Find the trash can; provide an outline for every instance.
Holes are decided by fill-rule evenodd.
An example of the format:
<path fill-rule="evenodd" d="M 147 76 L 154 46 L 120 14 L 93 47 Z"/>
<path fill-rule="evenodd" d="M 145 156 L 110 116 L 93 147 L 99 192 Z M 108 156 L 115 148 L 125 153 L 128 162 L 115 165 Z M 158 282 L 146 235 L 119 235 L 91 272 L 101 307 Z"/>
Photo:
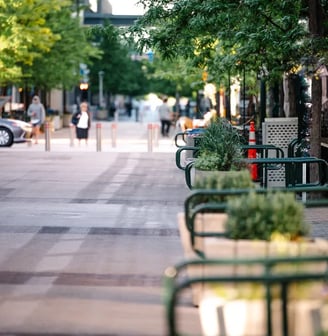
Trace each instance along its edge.
<path fill-rule="evenodd" d="M 202 135 L 205 130 L 204 128 L 196 128 L 194 129 L 187 129 L 186 132 L 187 135 L 186 140 L 186 144 L 187 146 L 198 147 L 199 143 L 200 140 Z M 185 160 L 188 161 L 189 161 L 194 158 L 194 151 L 192 150 L 186 150 L 185 156 Z"/>

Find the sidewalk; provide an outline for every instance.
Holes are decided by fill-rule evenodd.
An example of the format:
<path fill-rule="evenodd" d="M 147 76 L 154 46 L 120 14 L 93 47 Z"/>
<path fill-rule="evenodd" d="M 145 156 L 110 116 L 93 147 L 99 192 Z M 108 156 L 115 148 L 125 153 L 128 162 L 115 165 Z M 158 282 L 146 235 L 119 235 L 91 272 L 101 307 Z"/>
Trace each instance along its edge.
<path fill-rule="evenodd" d="M 162 138 L 160 134 L 160 127 L 159 123 L 139 122 L 127 121 L 123 120 L 116 123 L 111 121 L 93 121 L 89 136 L 89 142 L 87 147 L 83 141 L 79 147 L 76 137 L 74 128 L 67 127 L 51 132 L 50 137 L 50 152 L 94 153 L 99 152 L 126 153 L 144 153 L 148 152 L 159 153 L 172 153 L 173 160 L 177 148 L 174 142 L 175 129 L 171 128 L 170 138 Z M 306 220 L 312 223 L 312 236 L 316 237 L 320 237 L 328 239 L 328 210 L 325 208 L 310 208 L 305 210 Z M 15 144 L 9 148 L 2 148 L 1 151 L 16 152 L 46 152 L 45 135 L 42 134 L 38 145 L 32 144 Z M 100 132 L 101 144 L 97 143 L 97 132 Z M 181 173 L 177 167 L 177 174 Z M 72 146 L 72 139 L 74 141 Z M 150 125 L 152 129 L 149 129 Z"/>

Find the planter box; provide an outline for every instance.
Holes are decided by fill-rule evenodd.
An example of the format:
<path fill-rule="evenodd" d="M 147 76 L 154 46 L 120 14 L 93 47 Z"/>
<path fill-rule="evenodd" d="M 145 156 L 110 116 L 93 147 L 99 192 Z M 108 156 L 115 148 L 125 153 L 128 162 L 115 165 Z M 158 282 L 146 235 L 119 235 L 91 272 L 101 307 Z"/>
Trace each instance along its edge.
<path fill-rule="evenodd" d="M 54 130 L 58 130 L 62 128 L 63 126 L 63 119 L 59 116 L 55 115 L 54 117 L 53 115 L 53 124 Z"/>
<path fill-rule="evenodd" d="M 196 250 L 204 252 L 204 237 L 195 237 L 195 241 L 193 247 L 191 241 L 191 236 L 190 232 L 187 228 L 187 226 L 184 213 L 178 213 L 178 224 L 180 236 L 185 258 L 190 259 L 200 256 L 194 251 Z M 203 214 L 198 213 L 196 216 L 194 224 L 194 230 L 197 232 L 213 232 L 224 233 L 224 226 L 227 219 L 227 214 L 215 214 L 211 213 Z M 192 286 L 192 301 L 195 306 L 198 306 L 200 298 L 202 286 L 201 284 L 196 284 Z M 191 277 L 198 276 L 202 276 L 202 270 L 198 267 L 188 267 L 188 275 Z"/>
<path fill-rule="evenodd" d="M 72 114 L 70 114 L 64 113 L 63 116 L 63 126 L 65 127 L 69 127 L 71 122 L 72 116 Z"/>
<path fill-rule="evenodd" d="M 263 285 L 253 283 L 229 284 L 204 284 L 198 289 L 200 318 L 204 334 L 208 336 L 230 335 L 237 336 L 244 336 L 248 335 L 261 336 L 266 334 L 266 313 L 264 297 L 265 289 Z M 203 244 L 206 257 L 219 259 L 230 258 L 253 258 L 287 256 L 327 255 L 328 250 L 328 242 L 324 240 L 316 240 L 312 242 L 290 242 L 238 241 L 226 239 L 220 239 L 205 238 Z M 327 320 L 323 315 L 327 316 L 328 306 L 327 296 L 324 292 L 324 284 L 318 283 L 299 283 L 291 286 L 289 292 L 289 303 L 288 307 L 289 315 L 289 336 L 316 336 L 313 326 L 314 322 L 313 316 L 320 320 L 321 327 L 328 328 L 322 324 Z M 217 274 L 224 275 L 259 275 L 265 273 L 261 265 L 254 266 L 225 266 L 217 268 L 209 268 L 205 266 L 201 269 L 200 273 L 205 276 Z M 327 267 L 327 262 L 308 265 L 285 264 L 273 269 L 272 273 L 295 274 L 300 271 L 313 271 L 324 272 Z M 281 302 L 275 294 L 277 289 L 273 287 L 273 298 L 272 309 L 273 315 L 273 335 L 281 336 L 280 306 Z M 323 304 L 326 298 L 326 306 Z"/>

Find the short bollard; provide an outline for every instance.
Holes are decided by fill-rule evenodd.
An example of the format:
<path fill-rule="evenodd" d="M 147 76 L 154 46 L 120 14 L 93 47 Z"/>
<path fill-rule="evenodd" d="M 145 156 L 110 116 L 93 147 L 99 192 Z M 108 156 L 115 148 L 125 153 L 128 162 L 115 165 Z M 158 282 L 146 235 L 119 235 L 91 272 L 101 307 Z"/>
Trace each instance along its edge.
<path fill-rule="evenodd" d="M 50 151 L 50 124 L 49 122 L 45 122 L 44 128 L 45 130 L 45 151 Z"/>
<path fill-rule="evenodd" d="M 75 129 L 75 126 L 72 124 L 70 124 L 70 147 L 74 147 Z"/>
<path fill-rule="evenodd" d="M 148 152 L 152 152 L 153 150 L 153 125 L 150 123 L 149 122 L 147 129 L 148 127 Z"/>
<path fill-rule="evenodd" d="M 96 126 L 96 133 L 97 147 L 96 145 L 97 149 L 97 152 L 101 152 L 101 140 L 102 142 L 101 135 L 101 127 L 102 127 L 101 123 L 97 123 Z"/>
<path fill-rule="evenodd" d="M 154 146 L 157 147 L 159 146 L 159 126 L 158 124 L 154 124 L 153 127 L 154 133 L 153 131 L 154 142 Z"/>
<path fill-rule="evenodd" d="M 117 131 L 117 125 L 116 123 L 112 123 L 111 128 L 111 133 L 112 147 L 114 148 L 116 147 Z"/>

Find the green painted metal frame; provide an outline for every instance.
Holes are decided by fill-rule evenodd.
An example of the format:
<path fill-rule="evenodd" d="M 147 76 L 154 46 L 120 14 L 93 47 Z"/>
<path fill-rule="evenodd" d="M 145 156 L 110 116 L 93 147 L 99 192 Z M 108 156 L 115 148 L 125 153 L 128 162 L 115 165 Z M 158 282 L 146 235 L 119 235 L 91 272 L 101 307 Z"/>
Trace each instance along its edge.
<path fill-rule="evenodd" d="M 284 157 L 280 158 L 263 158 L 245 159 L 246 162 L 250 164 L 255 164 L 259 165 L 264 166 L 265 174 L 263 185 L 266 188 L 268 184 L 268 177 L 267 179 L 268 170 L 278 170 L 285 166 L 285 187 L 289 188 L 292 187 L 307 187 L 324 185 L 328 183 L 328 164 L 325 160 L 314 157 Z M 300 170 L 305 164 L 308 168 L 310 164 L 314 164 L 318 165 L 319 175 L 319 180 L 315 183 L 298 183 L 297 180 L 298 174 Z"/>
<path fill-rule="evenodd" d="M 279 159 L 284 157 L 284 151 L 280 148 L 274 145 L 268 144 L 270 145 L 243 145 L 242 148 L 245 156 L 247 155 L 247 151 L 254 148 L 261 159 L 265 159 L 272 155 L 275 155 L 275 158 Z M 194 163 L 192 161 L 187 164 L 184 168 L 181 164 L 181 153 L 185 150 L 195 150 L 195 157 L 197 154 L 197 147 L 189 147 L 185 146 L 180 148 L 176 152 L 176 164 L 178 168 L 185 171 L 185 178 L 186 184 L 190 190 L 193 188 L 191 180 L 191 172 Z M 276 166 L 271 169 L 280 169 L 281 167 Z"/>
<path fill-rule="evenodd" d="M 185 289 L 194 284 L 201 283 L 211 283 L 226 282 L 237 283 L 253 282 L 263 284 L 266 289 L 266 297 L 267 331 L 266 336 L 273 336 L 271 303 L 272 299 L 271 289 L 272 285 L 281 285 L 280 297 L 282 304 L 282 336 L 288 336 L 288 313 L 287 309 L 288 303 L 288 291 L 290 284 L 299 282 L 312 281 L 326 282 L 328 287 L 328 256 L 320 256 L 265 258 L 239 259 L 207 259 L 203 260 L 199 259 L 183 261 L 173 267 L 169 267 L 165 270 L 164 277 L 164 287 L 165 293 L 164 298 L 165 302 L 166 314 L 167 336 L 186 336 L 177 330 L 177 318 L 176 309 L 179 303 L 179 294 Z M 237 275 L 225 276 L 218 273 L 217 275 L 200 277 L 185 277 L 187 268 L 191 266 L 196 267 L 216 267 L 230 265 L 253 265 L 259 264 L 263 266 L 264 272 L 260 275 Z M 296 274 L 291 273 L 287 274 L 272 274 L 272 270 L 274 266 L 293 263 L 293 264 L 322 263 L 327 263 L 326 271 L 322 272 L 299 272 Z"/>
<path fill-rule="evenodd" d="M 328 185 L 323 186 L 301 187 L 267 189 L 263 188 L 245 189 L 228 189 L 224 190 L 202 189 L 193 190 L 189 196 L 185 199 L 184 208 L 185 221 L 187 229 L 190 233 L 190 239 L 192 247 L 194 249 L 195 241 L 195 237 L 224 237 L 226 233 L 210 232 L 196 232 L 194 228 L 195 220 L 198 213 L 225 213 L 227 205 L 227 202 L 214 202 L 214 201 L 202 203 L 197 203 L 197 199 L 210 196 L 219 196 L 223 198 L 227 196 L 234 196 L 243 195 L 253 191 L 257 193 L 278 192 L 276 191 L 289 192 L 295 192 L 295 198 L 298 193 L 309 192 L 323 194 L 327 195 L 317 199 L 310 199 L 306 198 L 306 200 L 299 199 L 299 201 L 303 203 L 305 207 L 328 207 Z M 204 257 L 201 251 L 194 250 L 200 257 Z"/>
<path fill-rule="evenodd" d="M 175 146 L 178 148 L 184 147 L 185 146 L 187 142 L 185 137 L 187 136 L 187 132 L 177 132 L 175 135 L 174 140 Z M 183 145 L 179 145 L 179 141 L 180 137 L 185 144 Z"/>
<path fill-rule="evenodd" d="M 184 170 L 186 169 L 186 167 L 188 164 L 185 166 L 184 167 L 181 163 L 181 154 L 185 151 L 193 151 L 193 157 L 196 157 L 198 152 L 199 148 L 194 146 L 181 146 L 176 152 L 175 158 L 176 160 L 176 165 L 179 169 Z"/>

